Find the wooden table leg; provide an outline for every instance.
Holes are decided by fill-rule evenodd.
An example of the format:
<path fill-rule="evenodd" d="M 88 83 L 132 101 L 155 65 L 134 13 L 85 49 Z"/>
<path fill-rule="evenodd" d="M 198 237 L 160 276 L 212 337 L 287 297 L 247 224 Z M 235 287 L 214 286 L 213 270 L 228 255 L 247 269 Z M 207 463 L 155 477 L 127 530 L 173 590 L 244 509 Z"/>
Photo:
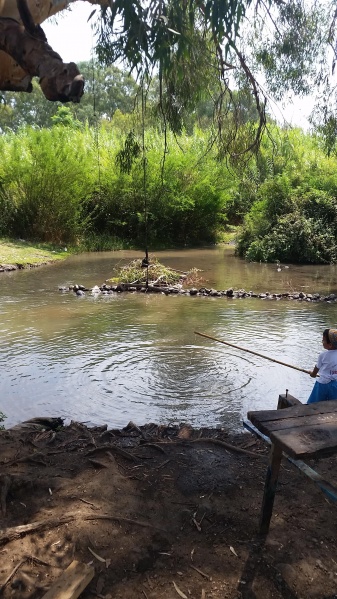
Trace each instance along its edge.
<path fill-rule="evenodd" d="M 260 534 L 267 534 L 269 530 L 269 527 L 272 514 L 274 501 L 276 490 L 280 466 L 282 458 L 282 449 L 274 444 L 272 444 L 270 453 L 269 462 L 266 476 L 262 506 L 259 530 Z"/>

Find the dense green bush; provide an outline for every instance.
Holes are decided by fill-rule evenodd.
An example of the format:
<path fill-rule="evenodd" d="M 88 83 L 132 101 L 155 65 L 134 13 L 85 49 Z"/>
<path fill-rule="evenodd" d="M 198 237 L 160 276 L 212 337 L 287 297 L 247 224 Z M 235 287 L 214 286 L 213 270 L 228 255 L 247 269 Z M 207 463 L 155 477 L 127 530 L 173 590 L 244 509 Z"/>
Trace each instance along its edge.
<path fill-rule="evenodd" d="M 288 198 L 284 205 L 288 206 L 286 213 L 272 218 L 268 218 L 269 203 L 264 201 L 257 204 L 247 217 L 238 241 L 237 252 L 249 260 L 272 262 L 278 261 L 310 263 L 329 263 L 336 262 L 337 256 L 337 200 L 320 191 L 310 191 L 302 196 L 298 195 L 292 195 L 291 200 Z"/>
<path fill-rule="evenodd" d="M 211 243 L 216 241 L 228 220 L 226 206 L 232 193 L 236 192 L 238 183 L 225 164 L 217 163 L 213 152 L 205 152 L 205 134 L 197 130 L 193 136 L 181 134 L 178 145 L 174 136 L 167 136 L 165 148 L 162 135 L 152 128 L 146 134 L 146 154 L 137 153 L 130 162 L 128 172 L 122 172 L 117 158 L 125 139 L 124 124 L 121 133 L 116 125 L 104 124 L 98 132 L 88 127 L 77 127 L 72 120 L 59 119 L 52 129 L 36 130 L 28 127 L 15 134 L 4 134 L 1 140 L 3 160 L 0 167 L 0 204 L 1 210 L 0 227 L 2 234 L 46 241 L 70 243 L 91 249 L 100 249 L 132 245 L 144 246 L 146 242 L 159 246 Z"/>
<path fill-rule="evenodd" d="M 322 227 L 322 221 L 311 218 L 307 218 L 298 212 L 294 212 L 280 218 L 276 226 L 266 234 L 263 238 L 253 241 L 250 245 L 246 253 L 246 258 L 250 260 L 257 261 L 275 262 L 280 261 L 299 263 L 328 263 L 336 261 L 337 251 L 336 240 L 330 229 Z"/>
<path fill-rule="evenodd" d="M 5 178 L 2 178 L 0 174 L 0 235 L 5 235 L 13 229 L 14 224 L 16 216 L 16 204 L 12 201 L 9 190 L 6 184 Z"/>
<path fill-rule="evenodd" d="M 325 156 L 320 150 L 314 138 L 295 132 L 287 134 L 288 144 L 280 143 L 274 153 L 278 161 L 278 172 L 272 177 L 268 176 L 259 186 L 256 200 L 243 219 L 243 225 L 238 236 L 237 254 L 253 261 L 280 261 L 310 263 L 329 263 L 337 261 L 337 189 L 336 160 Z M 285 147 L 287 159 L 281 160 L 279 152 L 283 153 Z M 265 152 L 265 147 L 260 152 Z"/>

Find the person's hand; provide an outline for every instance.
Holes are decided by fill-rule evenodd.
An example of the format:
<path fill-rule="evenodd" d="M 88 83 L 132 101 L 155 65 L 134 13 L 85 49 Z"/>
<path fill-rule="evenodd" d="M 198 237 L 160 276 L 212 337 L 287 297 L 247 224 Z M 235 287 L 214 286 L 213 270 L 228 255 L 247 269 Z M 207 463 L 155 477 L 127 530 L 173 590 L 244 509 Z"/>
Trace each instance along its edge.
<path fill-rule="evenodd" d="M 309 373 L 312 378 L 316 378 L 317 374 L 318 373 L 314 370 Z"/>

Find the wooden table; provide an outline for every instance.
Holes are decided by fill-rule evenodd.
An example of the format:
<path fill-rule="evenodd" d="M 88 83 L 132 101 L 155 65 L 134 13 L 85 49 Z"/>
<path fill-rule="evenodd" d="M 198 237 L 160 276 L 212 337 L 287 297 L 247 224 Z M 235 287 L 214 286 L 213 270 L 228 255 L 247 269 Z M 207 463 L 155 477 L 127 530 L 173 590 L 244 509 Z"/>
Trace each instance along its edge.
<path fill-rule="evenodd" d="M 247 414 L 249 420 L 260 432 L 269 437 L 272 443 L 265 484 L 260 523 L 260 533 L 264 534 L 268 533 L 272 513 L 279 471 L 283 453 L 295 459 L 313 458 L 337 453 L 337 401 L 327 401 L 306 405 L 291 397 L 280 395 L 277 410 L 252 411 Z M 283 407 L 288 404 L 291 407 Z"/>

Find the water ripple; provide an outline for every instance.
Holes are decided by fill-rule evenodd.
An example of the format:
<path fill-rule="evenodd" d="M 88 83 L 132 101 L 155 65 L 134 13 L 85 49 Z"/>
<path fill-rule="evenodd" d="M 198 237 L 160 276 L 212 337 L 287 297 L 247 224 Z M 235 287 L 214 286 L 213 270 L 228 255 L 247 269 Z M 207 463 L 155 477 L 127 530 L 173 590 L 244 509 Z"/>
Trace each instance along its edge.
<path fill-rule="evenodd" d="M 240 300 L 155 296 L 132 294 L 95 298 L 88 296 L 82 301 L 70 294 L 56 293 L 60 281 L 79 282 L 90 285 L 109 278 L 108 257 L 91 257 L 89 263 L 77 259 L 41 273 L 31 272 L 8 278 L 0 289 L 1 312 L 0 317 L 0 370 L 2 390 L 0 409 L 8 415 L 7 426 L 34 416 L 48 415 L 112 426 L 125 426 L 130 419 L 140 424 L 150 421 L 161 422 L 186 421 L 197 426 L 208 425 L 225 425 L 237 430 L 248 409 L 275 408 L 279 393 L 289 392 L 305 401 L 312 387 L 312 379 L 306 375 L 251 354 L 195 335 L 196 330 L 275 359 L 304 368 L 312 368 L 321 348 L 321 333 L 328 326 L 337 326 L 337 309 L 335 305 Z M 225 266 L 231 276 L 251 276 L 248 265 L 241 262 L 242 273 L 234 272 L 231 263 Z M 100 275 L 91 282 L 91 261 L 95 262 Z M 226 288 L 226 281 L 215 281 L 216 288 Z M 223 271 L 221 255 L 216 268 L 218 273 Z M 271 266 L 261 270 L 274 277 Z M 187 253 L 188 259 L 196 261 L 196 253 Z M 208 265 L 215 251 L 207 254 Z M 300 284 L 305 285 L 305 277 L 302 271 Z M 254 287 L 242 281 L 241 287 Z"/>

